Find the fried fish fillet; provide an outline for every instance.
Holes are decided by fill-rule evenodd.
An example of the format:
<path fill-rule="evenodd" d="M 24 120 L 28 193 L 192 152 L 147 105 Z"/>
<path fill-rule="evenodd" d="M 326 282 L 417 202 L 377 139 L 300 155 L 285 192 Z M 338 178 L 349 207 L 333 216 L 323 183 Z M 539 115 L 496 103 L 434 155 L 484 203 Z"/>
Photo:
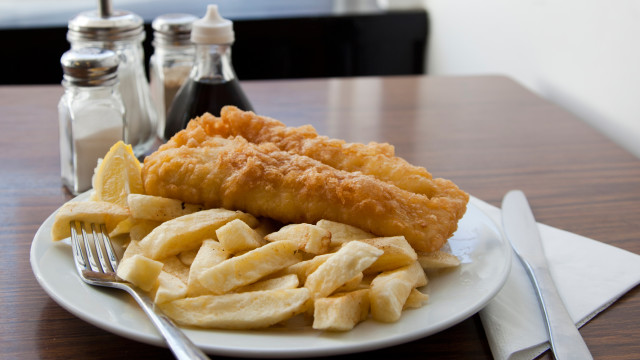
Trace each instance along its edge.
<path fill-rule="evenodd" d="M 465 212 L 468 197 L 430 197 L 405 190 L 373 176 L 338 169 L 308 157 L 281 150 L 272 143 L 254 144 L 239 136 L 233 138 L 209 137 L 198 139 L 196 135 L 186 138 L 183 146 L 165 145 L 145 159 L 142 174 L 146 194 L 180 199 L 186 202 L 249 212 L 254 215 L 269 217 L 284 223 L 312 223 L 324 219 L 347 223 L 380 236 L 392 236 L 403 235 L 416 250 L 428 252 L 438 250 L 456 230 L 458 221 Z M 188 133 L 188 129 L 178 134 L 178 139 Z"/>
<path fill-rule="evenodd" d="M 468 196 L 449 180 L 433 177 L 424 167 L 414 166 L 402 158 L 394 156 L 394 147 L 389 144 L 372 142 L 368 144 L 351 143 L 318 135 L 314 128 L 310 125 L 295 128 L 287 126 L 278 120 L 250 112 L 246 112 L 232 106 L 225 106 L 222 110 L 219 118 L 207 113 L 189 122 L 186 132 L 171 139 L 166 145 L 171 147 L 188 146 L 205 146 L 208 139 L 215 136 L 230 137 L 241 136 L 253 143 L 274 143 L 278 149 L 310 157 L 334 168 L 351 172 L 357 171 L 374 176 L 383 181 L 389 182 L 405 190 L 433 197 L 443 196 L 463 198 Z"/>

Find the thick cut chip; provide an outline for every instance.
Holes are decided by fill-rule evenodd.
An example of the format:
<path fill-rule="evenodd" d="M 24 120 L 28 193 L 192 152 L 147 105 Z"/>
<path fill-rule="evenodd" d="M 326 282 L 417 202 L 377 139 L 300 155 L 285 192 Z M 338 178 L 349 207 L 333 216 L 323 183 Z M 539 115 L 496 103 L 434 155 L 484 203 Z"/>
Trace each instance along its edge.
<path fill-rule="evenodd" d="M 198 249 L 194 249 L 185 251 L 178 254 L 178 257 L 183 264 L 187 266 L 191 266 L 199 250 L 199 247 Z"/>
<path fill-rule="evenodd" d="M 140 194 L 130 194 L 127 198 L 128 205 L 131 212 L 132 218 L 164 222 L 178 217 L 200 211 L 204 209 L 201 205 L 189 204 L 179 200 L 155 196 Z"/>
<path fill-rule="evenodd" d="M 335 247 L 350 241 L 363 239 L 374 238 L 375 235 L 353 226 L 338 222 L 323 219 L 318 221 L 316 225 L 331 232 L 331 247 Z"/>
<path fill-rule="evenodd" d="M 131 227 L 129 231 L 129 235 L 131 239 L 139 241 L 143 239 L 157 227 L 161 224 L 160 222 L 148 220 L 136 220 L 134 224 Z"/>
<path fill-rule="evenodd" d="M 192 297 L 209 294 L 212 293 L 202 285 L 198 279 L 201 273 L 228 259 L 231 254 L 223 248 L 223 246 L 218 242 L 212 239 L 204 240 L 195 257 L 191 265 L 189 274 L 187 296 Z"/>
<path fill-rule="evenodd" d="M 76 202 L 72 201 L 66 203 L 57 211 L 51 231 L 51 238 L 55 241 L 61 240 L 70 236 L 70 221 L 76 221 L 83 222 L 88 225 L 92 223 L 99 224 L 105 224 L 108 232 L 113 231 L 119 223 L 125 220 L 129 217 L 129 211 L 125 208 L 114 203 L 99 201 L 88 201 Z"/>
<path fill-rule="evenodd" d="M 372 273 L 381 272 L 396 269 L 411 264 L 416 261 L 417 255 L 415 251 L 403 236 L 397 236 L 393 237 L 385 237 L 359 240 L 384 251 L 384 253 L 364 272 L 369 274 Z"/>
<path fill-rule="evenodd" d="M 213 294 L 223 294 L 242 286 L 250 284 L 258 280 L 263 277 L 300 261 L 302 256 L 298 249 L 296 244 L 288 241 L 280 241 L 271 243 L 225 261 L 201 273 L 198 277 L 199 282 Z"/>
<path fill-rule="evenodd" d="M 131 240 L 125 249 L 121 259 L 121 262 L 136 255 L 143 255 L 144 252 L 142 248 L 139 244 L 139 241 L 135 240 Z"/>
<path fill-rule="evenodd" d="M 348 281 L 340 287 L 333 292 L 335 293 L 344 292 L 348 292 L 359 289 L 360 288 L 364 288 L 364 286 L 362 286 L 362 282 L 365 275 L 361 272 L 353 278 Z"/>
<path fill-rule="evenodd" d="M 356 324 L 367 319 L 369 312 L 370 303 L 369 296 L 369 289 L 362 289 L 349 292 L 337 294 L 330 297 L 316 299 L 314 302 L 314 319 L 312 327 L 319 330 L 340 331 L 347 331 L 352 329 Z"/>
<path fill-rule="evenodd" d="M 417 261 L 412 264 L 396 270 L 385 272 L 380 274 L 372 281 L 370 297 L 371 303 L 371 312 L 373 319 L 384 322 L 395 322 L 400 318 L 403 307 L 413 288 L 426 285 L 427 279 L 423 269 Z"/>
<path fill-rule="evenodd" d="M 293 224 L 285 226 L 278 231 L 267 235 L 265 239 L 270 242 L 277 241 L 291 241 L 298 244 L 299 249 L 311 254 L 323 254 L 328 252 L 331 242 L 331 233 L 327 230 L 312 224 L 300 223 L 302 224 Z"/>
<path fill-rule="evenodd" d="M 455 255 L 442 251 L 434 251 L 436 252 L 424 253 L 418 253 L 418 260 L 423 268 L 426 270 L 432 270 L 450 268 L 456 267 L 460 265 L 460 261 Z"/>
<path fill-rule="evenodd" d="M 291 274 L 295 274 L 298 278 L 300 283 L 304 283 L 309 275 L 313 272 L 323 263 L 334 254 L 322 254 L 324 255 L 319 255 L 307 260 L 302 261 L 289 266 L 286 268 L 278 272 L 278 275 Z"/>
<path fill-rule="evenodd" d="M 158 277 L 157 287 L 150 292 L 153 299 L 156 304 L 164 303 L 178 299 L 185 298 L 187 290 L 185 283 L 177 277 L 162 270 Z"/>
<path fill-rule="evenodd" d="M 162 269 L 163 263 L 148 258 L 138 254 L 121 261 L 117 270 L 117 275 L 121 278 L 137 286 L 143 290 L 148 291 L 152 289 L 155 285 Z"/>
<path fill-rule="evenodd" d="M 218 295 L 205 295 L 197 297 L 181 299 L 159 305 L 164 313 L 175 320 L 178 324 L 221 329 L 251 329 L 264 328 L 286 320 L 306 310 L 310 298 L 308 289 L 303 288 L 287 289 L 249 292 Z"/>
<path fill-rule="evenodd" d="M 183 264 L 178 257 L 179 256 L 170 256 L 162 259 L 156 260 L 163 263 L 163 271 L 164 271 L 180 279 L 185 285 L 187 284 L 190 270 L 190 267 Z"/>
<path fill-rule="evenodd" d="M 299 283 L 298 277 L 294 274 L 289 274 L 279 277 L 277 277 L 259 281 L 252 284 L 247 285 L 237 289 L 235 292 L 239 293 L 243 292 L 258 291 L 268 290 L 287 289 L 293 289 L 298 287 Z"/>
<path fill-rule="evenodd" d="M 218 240 L 223 247 L 232 254 L 235 254 L 254 249 L 266 244 L 266 242 L 261 235 L 254 230 L 241 220 L 236 219 L 229 222 L 216 230 L 216 235 Z"/>
<path fill-rule="evenodd" d="M 333 254 L 312 273 L 307 277 L 304 287 L 310 289 L 313 298 L 326 297 L 371 265 L 383 254 L 383 251 L 371 245 L 358 241 L 354 241 L 346 244 L 337 252 Z"/>
<path fill-rule="evenodd" d="M 224 209 L 210 209 L 182 216 L 163 223 L 156 228 L 143 239 L 140 244 L 145 249 L 146 255 L 153 259 L 158 259 L 178 254 L 181 252 L 197 248 L 200 246 L 203 240 L 215 236 L 215 230 L 230 221 L 236 219 L 240 219 L 252 225 L 257 225 L 257 220 L 252 215 L 238 211 L 232 211 Z"/>
<path fill-rule="evenodd" d="M 403 309 L 415 308 L 419 308 L 421 307 L 428 301 L 429 297 L 428 295 L 421 292 L 415 288 L 414 287 L 409 295 L 403 307 Z"/>
<path fill-rule="evenodd" d="M 119 205 L 123 207 L 128 207 L 127 198 L 129 194 L 140 194 L 144 192 L 141 174 L 141 165 L 135 156 L 131 146 L 120 141 L 112 146 L 98 166 L 92 179 L 94 192 L 92 199 L 102 201 L 111 202 Z"/>
<path fill-rule="evenodd" d="M 108 234 L 110 238 L 113 238 L 122 235 L 128 234 L 135 223 L 135 221 L 132 217 L 128 217 L 128 218 L 118 223 L 118 225 Z"/>

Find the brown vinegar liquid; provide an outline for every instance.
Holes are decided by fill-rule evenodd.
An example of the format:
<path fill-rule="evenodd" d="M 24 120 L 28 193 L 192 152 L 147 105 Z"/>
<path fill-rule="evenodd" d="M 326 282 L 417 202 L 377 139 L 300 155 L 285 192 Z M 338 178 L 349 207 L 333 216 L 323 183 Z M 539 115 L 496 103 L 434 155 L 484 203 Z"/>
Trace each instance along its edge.
<path fill-rule="evenodd" d="M 189 79 L 187 81 L 177 94 L 169 109 L 167 116 L 164 137 L 165 141 L 169 139 L 176 133 L 185 128 L 188 122 L 192 119 L 208 112 L 215 116 L 220 116 L 220 112 L 221 108 L 227 105 L 233 105 L 245 111 L 253 111 L 253 108 L 241 88 L 237 79 L 233 79 L 229 81 L 212 81 L 208 82 Z"/>

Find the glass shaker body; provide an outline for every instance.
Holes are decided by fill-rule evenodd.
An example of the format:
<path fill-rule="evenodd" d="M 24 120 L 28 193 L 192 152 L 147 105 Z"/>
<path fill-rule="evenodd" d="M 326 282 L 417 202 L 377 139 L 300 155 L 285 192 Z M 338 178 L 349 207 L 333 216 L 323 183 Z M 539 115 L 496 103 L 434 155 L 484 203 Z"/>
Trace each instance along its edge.
<path fill-rule="evenodd" d="M 79 49 L 89 47 L 108 49 L 116 53 L 119 58 L 118 77 L 120 84 L 120 91 L 126 111 L 125 117 L 126 123 L 125 142 L 132 145 L 135 155 L 140 158 L 149 153 L 152 149 L 157 139 L 157 115 L 151 98 L 149 84 L 146 77 L 144 53 L 142 42 L 145 36 L 142 18 L 130 12 L 121 10 L 114 10 L 105 15 L 95 11 L 88 11 L 79 14 L 69 22 L 67 37 L 72 49 Z"/>
<path fill-rule="evenodd" d="M 118 78 L 120 82 L 120 92 L 126 111 L 125 119 L 126 127 L 124 142 L 132 145 L 135 154 L 138 158 L 150 152 L 156 139 L 157 115 L 151 99 L 150 90 L 145 73 L 144 62 L 144 54 L 142 46 L 143 35 L 137 39 L 122 41 L 105 42 L 101 41 L 79 41 L 72 43 L 72 49 L 88 47 L 96 47 L 113 50 L 118 56 L 120 63 L 118 70 Z"/>
<path fill-rule="evenodd" d="M 100 79 L 90 78 L 83 78 L 81 73 L 77 72 L 73 73 L 74 69 L 65 68 L 65 78 L 62 83 L 65 91 L 58 104 L 60 139 L 61 173 L 62 182 L 72 194 L 77 195 L 91 188 L 91 181 L 98 159 L 104 157 L 112 145 L 124 138 L 126 129 L 124 125 L 125 108 L 118 89 L 118 83 L 114 67 L 112 76 L 107 75 Z M 92 49 L 97 52 L 106 53 L 103 49 Z M 115 60 L 117 65 L 117 57 L 113 54 Z M 92 72 L 89 77 L 96 75 Z"/>
<path fill-rule="evenodd" d="M 153 42 L 154 52 L 150 58 L 149 68 L 151 95 L 155 105 L 158 118 L 158 124 L 157 128 L 159 138 L 163 136 L 166 118 L 170 106 L 176 94 L 181 86 L 188 77 L 193 66 L 195 54 L 195 46 L 190 40 L 191 24 L 197 17 L 187 14 L 166 14 L 158 17 L 153 21 L 154 37 Z"/>

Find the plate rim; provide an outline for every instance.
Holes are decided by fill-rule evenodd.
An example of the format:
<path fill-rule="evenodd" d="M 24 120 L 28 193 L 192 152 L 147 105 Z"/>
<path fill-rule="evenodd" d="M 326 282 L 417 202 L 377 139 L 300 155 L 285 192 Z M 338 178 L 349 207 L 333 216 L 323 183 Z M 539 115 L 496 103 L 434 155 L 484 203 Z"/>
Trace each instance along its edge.
<path fill-rule="evenodd" d="M 339 355 L 375 350 L 401 344 L 432 335 L 451 327 L 467 319 L 480 311 L 492 298 L 496 296 L 505 284 L 511 269 L 511 250 L 498 225 L 483 209 L 476 205 L 479 200 L 471 196 L 468 204 L 484 218 L 483 224 L 490 226 L 494 231 L 504 256 L 499 278 L 494 283 L 491 290 L 482 296 L 471 306 L 464 311 L 438 323 L 437 325 L 415 330 L 407 334 L 396 334 L 373 342 L 367 341 L 356 343 L 350 342 L 341 346 L 308 349 L 298 348 L 279 348 L 275 349 L 255 348 L 241 348 L 219 344 L 203 344 L 196 341 L 190 333 L 194 331 L 221 332 L 239 332 L 232 330 L 196 329 L 182 328 L 187 336 L 200 348 L 207 353 L 214 355 L 237 357 L 264 358 L 274 358 L 311 357 Z M 51 228 L 46 226 L 51 223 L 59 208 L 47 217 L 40 226 L 34 236 L 30 250 L 30 260 L 32 271 L 38 283 L 56 303 L 77 317 L 99 328 L 117 335 L 147 344 L 163 347 L 168 347 L 155 327 L 152 332 L 141 332 L 104 321 L 98 321 L 87 314 L 77 307 L 58 296 L 57 292 L 43 276 L 37 260 L 38 240 L 44 237 L 51 238 L 44 231 Z M 68 201 L 82 201 L 88 199 L 90 191 L 88 191 Z M 107 291 L 110 289 L 101 289 L 84 283 L 78 276 L 78 283 L 95 291 Z M 40 245 L 48 248 L 59 245 L 49 240 L 49 244 Z M 124 291 L 115 296 L 128 296 Z M 385 324 L 376 322 L 377 325 L 385 326 Z M 468 207 L 466 215 L 470 212 Z"/>

